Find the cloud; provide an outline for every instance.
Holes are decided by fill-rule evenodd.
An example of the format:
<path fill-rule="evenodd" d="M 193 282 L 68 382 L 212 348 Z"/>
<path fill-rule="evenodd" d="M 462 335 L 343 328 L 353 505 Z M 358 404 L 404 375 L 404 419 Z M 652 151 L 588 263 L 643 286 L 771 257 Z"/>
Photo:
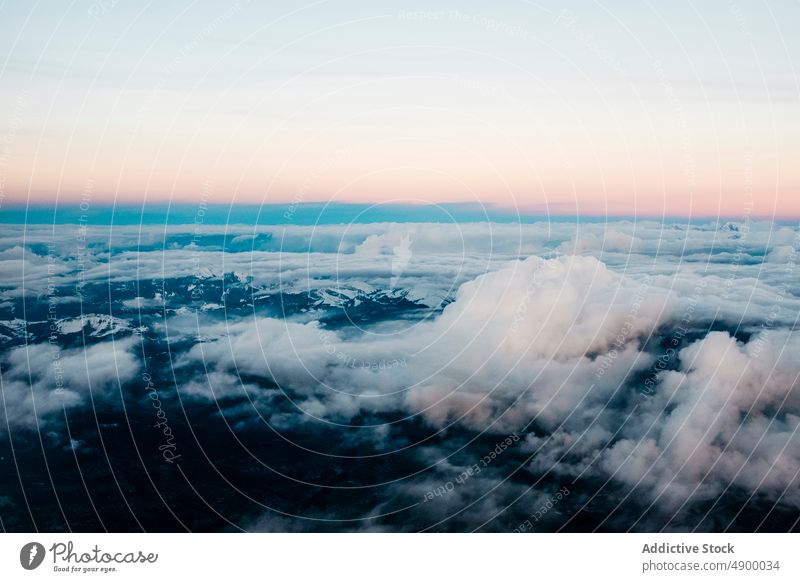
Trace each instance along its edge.
<path fill-rule="evenodd" d="M 629 253 L 637 251 L 642 246 L 642 240 L 627 233 L 608 226 L 603 232 L 591 232 L 579 234 L 574 237 L 569 241 L 562 242 L 558 248 L 560 252 L 571 254 L 583 254 L 589 252 L 606 252 Z"/>
<path fill-rule="evenodd" d="M 592 256 L 603 261 L 610 269 L 634 277 L 648 275 L 662 278 L 654 283 L 669 289 L 687 279 L 691 287 L 696 277 L 720 277 L 705 293 L 713 304 L 721 284 L 729 302 L 725 317 L 734 321 L 738 310 L 749 309 L 753 318 L 764 318 L 759 296 L 786 290 L 787 308 L 800 308 L 800 289 L 793 274 L 800 241 L 797 228 L 761 221 L 724 224 L 714 222 L 700 224 L 624 220 L 609 222 L 537 222 L 529 224 L 365 224 L 306 226 L 193 225 L 161 227 L 89 227 L 83 243 L 76 238 L 76 226 L 9 226 L 0 237 L 0 268 L 5 280 L 0 297 L 10 300 L 23 296 L 22 277 L 25 272 L 25 294 L 44 294 L 49 284 L 60 288 L 59 295 L 77 295 L 74 289 L 79 283 L 100 284 L 201 277 L 220 281 L 225 273 L 239 273 L 265 294 L 283 292 L 300 293 L 340 286 L 380 289 L 402 288 L 412 299 L 435 305 L 450 299 L 461 284 L 530 256 L 550 257 L 560 253 Z M 395 249 L 405 240 L 409 251 L 399 258 Z M 755 302 L 745 300 L 751 290 L 756 294 Z M 20 245 L 24 228 L 25 248 Z"/>
<path fill-rule="evenodd" d="M 694 499 L 711 499 L 729 486 L 779 495 L 794 482 L 799 461 L 796 431 L 800 409 L 796 386 L 800 365 L 790 357 L 800 345 L 795 331 L 766 329 L 742 344 L 725 332 L 713 332 L 695 341 L 685 341 L 683 331 L 676 369 L 658 370 L 653 394 L 645 396 L 640 376 L 651 369 L 693 298 L 665 289 L 658 278 L 633 279 L 616 273 L 593 257 L 567 256 L 548 260 L 535 257 L 514 263 L 461 285 L 453 301 L 436 319 L 382 336 L 346 336 L 311 323 L 293 323 L 269 318 L 226 325 L 224 338 L 192 347 L 181 362 L 186 368 L 201 360 L 217 373 L 253 375 L 268 378 L 297 405 L 298 413 L 324 423 L 348 423 L 361 414 L 401 412 L 406 420 L 420 416 L 437 429 L 457 425 L 479 432 L 527 431 L 526 449 L 533 457 L 528 469 L 535 474 L 594 475 L 643 490 L 648 497 L 672 508 Z M 354 362 L 407 361 L 404 367 L 353 366 Z M 800 500 L 791 492 L 783 500 L 797 504 Z M 284 412 L 274 422 L 287 426 Z"/>
<path fill-rule="evenodd" d="M 135 339 L 130 337 L 120 341 L 106 342 L 80 348 L 64 349 L 55 344 L 44 343 L 15 348 L 3 355 L 3 408 L 7 423 L 2 423 L 2 432 L 9 426 L 13 429 L 32 429 L 46 424 L 60 412 L 87 405 L 91 402 L 90 394 L 103 403 L 113 400 L 120 387 L 134 378 L 141 365 L 132 351 Z"/>
<path fill-rule="evenodd" d="M 655 498 L 673 504 L 692 498 L 713 499 L 727 487 L 736 486 L 749 493 L 766 491 L 800 507 L 796 484 L 800 465 L 800 364 L 794 355 L 800 348 L 800 335 L 785 331 L 763 331 L 746 343 L 738 342 L 726 332 L 714 332 L 680 351 L 680 370 L 663 372 L 657 392 L 640 407 L 636 420 L 624 429 L 622 438 L 603 455 L 602 467 L 617 479 L 642 487 Z"/>
<path fill-rule="evenodd" d="M 13 431 L 48 425 L 64 410 L 82 410 L 89 405 L 89 385 L 97 403 L 115 402 L 118 384 L 131 381 L 141 368 L 133 344 L 141 340 L 159 356 L 148 363 L 177 378 L 177 390 L 189 414 L 203 414 L 251 437 L 266 424 L 289 442 L 303 434 L 302 449 L 323 456 L 392 455 L 407 474 L 365 496 L 357 508 L 315 512 L 341 530 L 399 529 L 383 515 L 414 502 L 471 463 L 450 456 L 464 441 L 517 433 L 525 436 L 517 451 L 434 506 L 410 509 L 409 528 L 441 521 L 463 530 L 507 512 L 503 524 L 526 517 L 509 507 L 535 481 L 528 503 L 546 502 L 553 481 L 582 479 L 610 485 L 615 499 L 643 510 L 650 503 L 670 516 L 697 502 L 709 504 L 731 490 L 798 507 L 796 470 L 800 465 L 797 336 L 800 290 L 796 283 L 797 229 L 763 222 L 682 225 L 645 221 L 608 223 L 572 223 L 431 225 L 408 224 L 330 225 L 319 227 L 201 227 L 199 244 L 191 227 L 98 229 L 89 234 L 88 255 L 78 260 L 71 230 L 57 228 L 53 246 L 51 227 L 26 231 L 26 247 L 12 230 L 0 236 L 0 272 L 6 273 L 2 306 L 10 324 L 1 361 L 5 408 Z M 82 301 L 81 310 L 104 317 L 141 316 L 135 337 L 87 346 L 18 343 L 35 337 L 17 334 L 22 296 L 47 292 L 51 282 L 60 287 L 59 301 L 81 281 L 96 285 L 101 299 L 111 286 L 118 302 Z M 320 523 L 297 524 L 288 517 L 266 517 L 251 524 L 258 529 L 318 529 Z M 247 299 L 273 298 L 287 317 L 246 302 L 238 309 L 229 305 L 225 295 L 237 292 Z M 400 296 L 431 307 L 416 313 L 390 309 Z M 192 304 L 189 286 L 203 282 L 217 295 Z M 303 302 L 304 293 L 332 300 L 321 305 Z M 575 493 L 569 503 L 592 503 L 591 495 Z M 363 313 L 356 310 L 372 293 L 379 298 Z M 64 389 L 56 394 L 55 360 Z M 58 302 L 58 313 L 78 307 Z M 304 472 L 288 460 L 287 473 Z M 501 473 L 521 469 L 511 481 Z M 29 331 L 48 322 L 28 321 Z"/>
<path fill-rule="evenodd" d="M 478 430 L 506 431 L 526 425 L 533 419 L 551 426 L 585 398 L 587 386 L 596 385 L 590 392 L 592 400 L 604 401 L 631 371 L 650 366 L 651 358 L 638 350 L 672 310 L 670 294 L 615 274 L 593 257 L 564 257 L 547 261 L 534 257 L 480 277 L 461 286 L 454 300 L 437 319 L 384 335 L 349 338 L 319 327 L 316 322 L 301 324 L 267 318 L 230 324 L 207 331 L 221 339 L 194 345 L 179 362 L 181 366 L 194 368 L 199 361 L 215 370 L 266 377 L 291 396 L 306 413 L 332 421 L 346 421 L 365 411 L 375 413 L 400 410 L 411 416 L 421 415 L 437 427 L 456 421 Z"/>

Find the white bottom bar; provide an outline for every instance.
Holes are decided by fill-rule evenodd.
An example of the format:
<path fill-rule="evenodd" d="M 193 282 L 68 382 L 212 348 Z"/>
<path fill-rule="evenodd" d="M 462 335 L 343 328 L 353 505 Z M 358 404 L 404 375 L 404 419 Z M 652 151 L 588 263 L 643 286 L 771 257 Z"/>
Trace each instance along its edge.
<path fill-rule="evenodd" d="M 263 580 L 387 581 L 420 582 L 432 580 L 581 580 L 677 580 L 799 580 L 798 537 L 786 534 L 381 534 L 6 534 L 0 536 L 0 572 L 3 580 L 95 579 L 114 580 L 164 580 L 188 576 L 203 580 L 259 574 Z M 39 560 L 41 564 L 29 572 L 21 563 Z M 42 545 L 46 553 L 42 561 L 38 556 Z M 32 542 L 40 544 L 33 552 L 29 549 Z"/>

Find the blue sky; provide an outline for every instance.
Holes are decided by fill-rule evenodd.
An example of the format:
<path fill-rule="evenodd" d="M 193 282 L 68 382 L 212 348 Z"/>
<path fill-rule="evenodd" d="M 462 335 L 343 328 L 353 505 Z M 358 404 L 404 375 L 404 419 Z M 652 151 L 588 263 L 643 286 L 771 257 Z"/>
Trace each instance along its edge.
<path fill-rule="evenodd" d="M 556 8 L 544 3 L 404 2 L 401 7 L 345 1 L 294 3 L 133 2 L 102 0 L 91 2 L 6 2 L 0 9 L 0 82 L 0 133 L 7 143 L 0 168 L 5 201 L 74 202 L 89 195 L 95 202 L 192 202 L 207 188 L 219 203 L 355 202 L 360 203 L 480 203 L 539 213 L 800 216 L 800 170 L 794 162 L 800 154 L 800 94 L 796 66 L 800 42 L 791 28 L 800 18 L 797 2 L 560 3 Z"/>

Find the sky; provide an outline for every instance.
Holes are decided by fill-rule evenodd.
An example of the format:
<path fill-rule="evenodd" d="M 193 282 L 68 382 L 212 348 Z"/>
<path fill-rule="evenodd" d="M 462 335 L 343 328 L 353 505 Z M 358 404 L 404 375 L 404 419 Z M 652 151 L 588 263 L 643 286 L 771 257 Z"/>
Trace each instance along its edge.
<path fill-rule="evenodd" d="M 25 204 L 252 204 L 355 203 L 371 205 L 468 204 L 539 214 L 800 217 L 800 80 L 797 75 L 800 40 L 793 29 L 800 18 L 798 2 L 605 2 L 552 4 L 516 1 L 495 4 L 443 1 L 388 4 L 347 1 L 289 2 L 132 2 L 121 0 L 34 1 L 0 3 L 0 205 Z"/>

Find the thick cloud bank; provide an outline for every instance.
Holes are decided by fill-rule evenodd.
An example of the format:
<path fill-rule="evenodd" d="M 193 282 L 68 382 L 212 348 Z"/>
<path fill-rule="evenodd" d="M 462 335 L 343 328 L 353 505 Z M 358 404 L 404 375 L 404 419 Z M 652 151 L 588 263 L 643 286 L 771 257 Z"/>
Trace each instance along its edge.
<path fill-rule="evenodd" d="M 0 240 L 2 375 L 4 418 L 0 441 L 11 459 L 12 447 L 29 446 L 49 470 L 55 449 L 70 456 L 71 471 L 122 471 L 123 485 L 155 494 L 148 510 L 164 505 L 170 509 L 154 526 L 165 529 L 364 530 L 512 530 L 536 515 L 536 530 L 765 529 L 785 531 L 798 525 L 800 459 L 800 378 L 796 228 L 765 223 L 688 225 L 622 222 L 608 224 L 444 225 L 386 224 L 317 227 L 154 229 L 95 232 L 78 255 L 69 232 L 30 230 L 23 241 L 12 233 Z M 187 482 L 187 492 L 163 494 L 164 485 Z M 20 504 L 21 491 L 7 490 L 0 497 Z M 41 471 L 5 464 L 3 471 Z M 210 510 L 201 524 L 197 512 Z"/>
<path fill-rule="evenodd" d="M 794 489 L 800 460 L 797 430 L 800 410 L 797 387 L 800 363 L 795 357 L 799 340 L 796 332 L 764 330 L 742 343 L 725 332 L 713 332 L 692 342 L 673 330 L 692 303 L 645 280 L 637 282 L 613 272 L 595 258 L 577 257 L 544 260 L 533 257 L 462 284 L 454 300 L 436 320 L 386 337 L 361 337 L 348 341 L 311 323 L 290 325 L 270 318 L 231 329 L 226 339 L 193 347 L 186 355 L 193 367 L 201 360 L 217 372 L 262 375 L 283 389 L 303 412 L 322 421 L 345 423 L 364 412 L 403 410 L 406 419 L 418 415 L 439 429 L 459 423 L 475 431 L 498 433 L 526 432 L 531 471 L 578 476 L 590 471 L 640 488 L 655 501 L 674 506 L 697 498 L 712 499 L 729 486 L 780 495 L 786 503 L 800 504 Z M 665 350 L 649 349 L 662 333 L 669 337 Z M 340 354 L 357 354 L 362 365 L 354 365 Z M 665 358 L 674 358 L 674 369 L 660 369 Z M 402 361 L 404 366 L 372 365 Z"/>

